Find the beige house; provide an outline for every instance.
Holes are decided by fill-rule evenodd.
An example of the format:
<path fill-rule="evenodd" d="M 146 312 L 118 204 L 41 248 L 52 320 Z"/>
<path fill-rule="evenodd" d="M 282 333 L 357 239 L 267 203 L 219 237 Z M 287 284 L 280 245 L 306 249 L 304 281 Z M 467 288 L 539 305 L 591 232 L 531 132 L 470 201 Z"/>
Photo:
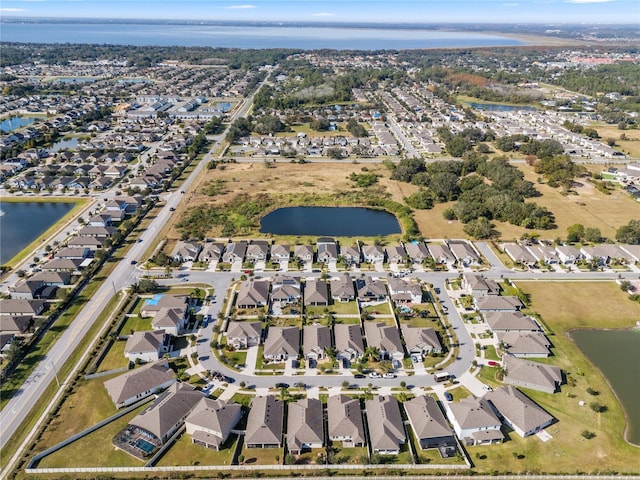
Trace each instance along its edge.
<path fill-rule="evenodd" d="M 328 434 L 330 441 L 342 442 L 343 447 L 347 448 L 352 447 L 360 447 L 365 446 L 366 442 L 363 420 L 359 400 L 348 397 L 344 395 L 330 396 L 327 402 Z"/>
<path fill-rule="evenodd" d="M 322 448 L 324 444 L 323 408 L 320 400 L 312 398 L 306 398 L 288 404 L 287 425 L 287 446 L 290 453 L 295 454 L 300 454 L 304 450 L 315 448 Z"/>
<path fill-rule="evenodd" d="M 274 396 L 270 396 L 256 397 L 252 400 L 250 412 L 248 416 L 244 441 L 246 448 L 279 448 L 282 444 L 282 436 L 284 420 L 284 402 L 277 400 Z"/>
<path fill-rule="evenodd" d="M 143 366 L 119 376 L 105 381 L 104 385 L 116 408 L 121 408 L 132 404 L 150 396 L 168 387 L 176 382 L 176 376 L 172 369 L 169 368 L 167 361 L 163 359 Z"/>
<path fill-rule="evenodd" d="M 192 436 L 192 443 L 216 450 L 220 450 L 228 438 L 232 430 L 240 420 L 242 416 L 242 409 L 241 405 L 231 402 L 223 400 L 216 400 L 204 397 L 199 401 L 185 420 L 186 433 Z"/>

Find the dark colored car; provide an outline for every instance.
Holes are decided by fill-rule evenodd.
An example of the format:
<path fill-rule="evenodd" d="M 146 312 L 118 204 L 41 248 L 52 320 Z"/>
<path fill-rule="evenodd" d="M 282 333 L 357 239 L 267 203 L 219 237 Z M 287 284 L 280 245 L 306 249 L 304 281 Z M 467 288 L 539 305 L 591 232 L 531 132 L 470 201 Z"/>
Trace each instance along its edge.
<path fill-rule="evenodd" d="M 367 377 L 363 374 L 356 374 L 355 373 L 354 378 L 359 379 L 363 379 Z"/>
<path fill-rule="evenodd" d="M 450 402 L 451 401 L 453 400 L 453 397 L 451 393 L 447 392 L 445 392 L 444 395 L 445 399 Z"/>
<path fill-rule="evenodd" d="M 275 386 L 275 387 L 280 389 L 285 388 L 283 389 L 289 388 L 289 384 L 285 383 L 277 383 Z"/>

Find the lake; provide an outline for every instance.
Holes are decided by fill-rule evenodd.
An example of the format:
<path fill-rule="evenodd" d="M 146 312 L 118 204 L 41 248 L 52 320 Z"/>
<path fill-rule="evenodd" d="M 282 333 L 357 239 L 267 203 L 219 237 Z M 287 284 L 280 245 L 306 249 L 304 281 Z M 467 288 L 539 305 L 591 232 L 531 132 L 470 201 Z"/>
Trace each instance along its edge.
<path fill-rule="evenodd" d="M 479 110 L 496 111 L 516 111 L 520 110 L 527 111 L 533 111 L 538 110 L 534 107 L 528 106 L 512 105 L 494 104 L 490 103 L 472 102 L 465 102 L 465 104 L 471 107 Z"/>
<path fill-rule="evenodd" d="M 0 202 L 0 264 L 4 264 L 16 255 L 61 218 L 72 210 L 75 205 L 74 203 L 28 202 Z"/>
<path fill-rule="evenodd" d="M 69 149 L 70 150 L 76 147 L 79 141 L 77 137 L 72 137 L 68 139 L 63 139 L 56 142 L 49 148 L 47 150 L 52 153 L 55 153 L 61 150 Z"/>
<path fill-rule="evenodd" d="M 287 207 L 273 211 L 262 218 L 260 232 L 281 235 L 339 236 L 374 236 L 401 233 L 399 222 L 395 216 L 385 211 L 358 207 Z"/>
<path fill-rule="evenodd" d="M 31 124 L 35 122 L 35 117 L 13 116 L 0 121 L 0 131 L 6 133 L 11 132 L 20 128 Z"/>
<path fill-rule="evenodd" d="M 31 23 L 2 22 L 1 42 L 48 43 L 83 43 L 98 44 L 174 46 L 203 46 L 229 48 L 264 49 L 276 48 L 358 50 L 450 48 L 524 45 L 521 41 L 506 37 L 481 33 L 411 29 L 398 29 L 339 27 L 287 27 L 233 26 L 186 24 L 164 24 L 160 22 L 152 24 L 102 23 L 51 23 L 42 21 Z"/>
<path fill-rule="evenodd" d="M 570 335 L 580 349 L 595 366 L 599 368 L 610 384 L 624 408 L 627 418 L 628 428 L 626 434 L 626 440 L 640 446 L 640 330 L 635 330 L 573 330 Z"/>

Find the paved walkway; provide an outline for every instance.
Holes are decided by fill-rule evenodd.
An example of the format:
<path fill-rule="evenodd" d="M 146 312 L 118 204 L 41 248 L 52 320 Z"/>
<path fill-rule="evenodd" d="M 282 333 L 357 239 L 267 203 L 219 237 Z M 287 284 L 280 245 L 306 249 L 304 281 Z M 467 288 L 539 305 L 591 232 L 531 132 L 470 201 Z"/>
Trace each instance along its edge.
<path fill-rule="evenodd" d="M 259 348 L 258 346 L 254 346 L 248 348 L 247 352 L 245 364 L 245 368 L 243 370 L 244 373 L 248 375 L 253 375 L 255 371 L 255 367 L 258 356 Z"/>

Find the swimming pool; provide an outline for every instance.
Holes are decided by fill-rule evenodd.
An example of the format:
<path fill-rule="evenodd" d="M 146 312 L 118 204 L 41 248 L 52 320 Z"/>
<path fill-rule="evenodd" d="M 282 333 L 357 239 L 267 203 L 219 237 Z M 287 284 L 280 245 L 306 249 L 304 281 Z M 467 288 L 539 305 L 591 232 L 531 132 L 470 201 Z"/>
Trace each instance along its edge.
<path fill-rule="evenodd" d="M 156 306 L 159 302 L 163 295 L 164 294 L 158 294 L 156 295 L 150 299 L 148 299 L 145 301 L 145 305 Z"/>

